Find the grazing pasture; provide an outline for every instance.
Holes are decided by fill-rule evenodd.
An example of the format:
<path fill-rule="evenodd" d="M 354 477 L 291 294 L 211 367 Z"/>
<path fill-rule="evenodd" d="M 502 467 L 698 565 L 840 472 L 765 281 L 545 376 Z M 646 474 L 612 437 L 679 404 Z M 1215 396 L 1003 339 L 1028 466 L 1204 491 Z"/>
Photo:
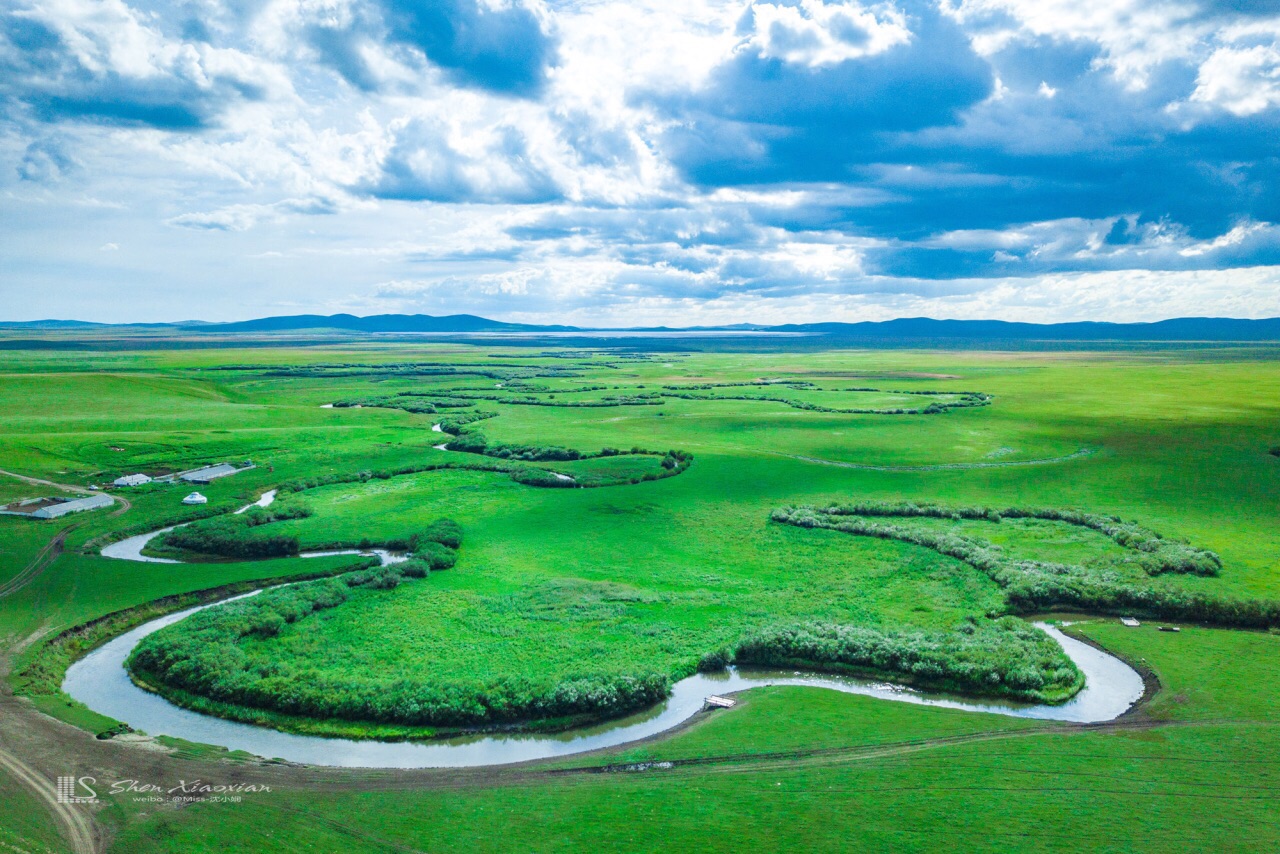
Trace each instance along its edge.
<path fill-rule="evenodd" d="M 13 351 L 0 372 L 0 469 L 71 487 L 249 458 L 257 467 L 201 487 L 208 505 L 183 506 L 184 486 L 156 483 L 117 492 L 129 507 L 42 523 L 0 517 L 0 584 L 19 579 L 0 599 L 8 687 L 1 745 L 46 732 L 62 761 L 102 768 L 159 762 L 165 773 L 243 774 L 277 783 L 268 795 L 174 811 L 113 797 L 92 814 L 119 850 L 229 850 L 270 825 L 300 849 L 414 847 L 429 828 L 440 848 L 504 838 L 525 849 L 607 846 L 683 849 L 709 838 L 771 848 L 817 845 L 1009 847 L 1034 832 L 1046 847 L 1103 846 L 1126 826 L 1125 848 L 1161 850 L 1184 839 L 1212 848 L 1275 846 L 1276 780 L 1260 759 L 1280 748 L 1271 672 L 1279 653 L 1280 462 L 1273 454 L 1280 403 L 1280 364 L 1268 352 L 1225 349 L 1068 353 L 752 349 L 535 349 L 448 343 L 334 343 L 324 346 L 89 352 Z M 276 581 L 333 575 L 201 612 L 151 636 L 134 656 L 135 674 L 150 687 L 197 710 L 299 731 L 359 737 L 431 737 L 476 727 L 563 729 L 652 706 L 678 678 L 730 662 L 849 672 L 973 695 L 1061 701 L 1080 688 L 1076 667 L 1026 619 L 1053 610 L 1079 633 L 1147 670 L 1160 688 L 1131 719 L 1091 729 L 889 703 L 801 688 L 762 688 L 666 737 L 556 764 L 569 769 L 356 776 L 276 767 L 190 745 L 81 738 L 117 725 L 59 693 L 64 668 L 93 645 L 167 610 Z M 36 847 L 49 840 L 18 797 L 0 806 L 5 845 Z M 183 562 L 157 565 L 102 557 L 103 544 L 174 525 L 147 552 Z M 378 569 L 345 557 L 299 559 L 297 552 L 377 546 L 414 554 L 410 563 Z M 29 487 L 0 475 L 0 495 L 25 496 Z M 1074 836 L 1066 815 L 1088 815 L 1089 837 Z M 275 505 L 231 515 L 273 488 Z M 1150 620 L 1178 621 L 1182 633 L 1158 633 Z M 1120 628 L 1120 613 L 1144 617 L 1142 629 Z"/>

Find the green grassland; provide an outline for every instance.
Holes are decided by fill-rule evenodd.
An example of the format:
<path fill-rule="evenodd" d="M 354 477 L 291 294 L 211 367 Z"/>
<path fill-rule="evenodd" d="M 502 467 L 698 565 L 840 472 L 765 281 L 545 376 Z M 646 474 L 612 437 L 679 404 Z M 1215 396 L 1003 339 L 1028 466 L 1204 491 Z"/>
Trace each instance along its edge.
<path fill-rule="evenodd" d="M 1129 550 L 1097 532 L 1055 521 L 910 519 L 912 529 L 982 539 L 1011 560 L 1070 564 L 1132 586 L 1248 601 L 1279 601 L 1280 506 L 1280 363 L 1251 352 L 1022 353 L 871 351 L 633 353 L 390 343 L 320 347 L 7 354 L 0 376 L 0 469 L 80 487 L 139 470 L 158 475 L 212 462 L 252 460 L 258 467 L 200 488 L 211 503 L 194 509 L 179 503 L 190 487 L 157 484 L 121 492 L 133 505 L 117 517 L 104 510 L 46 523 L 0 517 L 0 583 L 18 574 L 66 527 L 64 551 L 0 605 L 0 637 L 27 644 L 12 662 L 10 682 L 47 712 L 93 731 L 110 724 L 57 694 L 57 672 L 69 659 L 49 644 L 62 630 L 166 596 L 317 571 L 315 560 L 230 561 L 210 555 L 177 566 L 103 559 L 102 543 L 163 526 L 228 512 L 285 483 L 341 480 L 289 493 L 310 515 L 264 525 L 304 549 L 399 538 L 442 516 L 457 520 L 466 534 L 455 567 L 385 590 L 358 588 L 344 603 L 236 643 L 249 656 L 309 677 L 346 673 L 370 688 L 396 677 L 484 689 L 516 678 L 537 694 L 574 679 L 688 675 L 703 658 L 777 626 L 825 624 L 944 634 L 1009 610 L 1001 584 L 962 561 L 917 544 L 770 522 L 778 507 L 909 500 L 957 506 L 1068 507 L 1119 517 L 1220 556 L 1217 576 L 1146 575 Z M 1274 846 L 1275 781 L 1255 760 L 1280 746 L 1271 676 L 1280 638 L 1264 632 L 1190 628 L 1176 636 L 1092 622 L 1083 630 L 1105 646 L 1153 668 L 1164 686 L 1145 713 L 1167 723 L 1153 729 L 1099 733 L 799 689 L 756 689 L 742 706 L 654 744 L 621 748 L 594 763 L 714 759 L 661 772 L 538 778 L 518 785 L 478 784 L 453 793 L 282 791 L 249 803 L 142 814 L 121 801 L 108 810 L 119 850 L 377 850 L 397 846 L 537 849 L 834 846 L 936 847 L 957 833 L 970 849 L 1081 846 L 1157 850 L 1182 841 L 1233 848 L 1228 824 L 1246 829 L 1234 848 Z M 556 489 L 458 465 L 509 461 L 433 447 L 452 440 L 431 425 L 476 410 L 496 415 L 461 428 L 496 447 L 649 449 L 660 453 L 520 462 L 575 479 Z M 897 413 L 977 392 L 990 400 L 926 414 Z M 691 454 L 688 468 L 664 471 L 662 452 Z M 680 387 L 725 383 L 690 395 L 641 398 Z M 414 413 L 387 402 L 461 403 Z M 42 838 L 6 816 L 0 822 L 24 840 Z M 792 759 L 716 760 L 790 752 Z M 1086 835 L 1059 815 L 1088 817 Z M 831 412 L 796 405 L 881 412 Z"/>
<path fill-rule="evenodd" d="M 298 789 L 253 796 L 236 805 L 198 804 L 184 810 L 130 818 L 116 845 L 129 851 L 314 850 L 450 850 L 466 846 L 482 850 L 738 850 L 747 843 L 775 850 L 840 850 L 1259 851 L 1276 847 L 1277 771 L 1271 757 L 1280 745 L 1280 693 L 1267 677 L 1280 650 L 1280 638 L 1252 633 L 1187 629 L 1179 636 L 1093 623 L 1083 627 L 1088 636 L 1156 670 L 1164 689 L 1149 710 L 1155 726 L 1105 731 L 1045 727 L 1026 721 L 883 702 L 868 698 L 797 688 L 756 689 L 731 714 L 716 713 L 676 736 L 595 760 L 640 769 L 645 763 L 670 762 L 675 767 L 593 774 L 588 759 L 565 766 L 557 776 L 514 773 L 487 783 L 447 784 L 447 777 L 402 784 L 371 781 L 349 792 Z"/>

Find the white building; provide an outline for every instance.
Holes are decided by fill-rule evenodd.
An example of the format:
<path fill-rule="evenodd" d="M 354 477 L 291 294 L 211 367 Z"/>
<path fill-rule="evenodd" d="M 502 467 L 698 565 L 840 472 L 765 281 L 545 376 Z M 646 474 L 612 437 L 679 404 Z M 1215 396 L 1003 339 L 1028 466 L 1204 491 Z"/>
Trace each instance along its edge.
<path fill-rule="evenodd" d="M 115 499 L 108 495 L 99 494 L 57 503 L 33 512 L 32 517 L 50 519 L 73 513 L 86 511 L 109 506 L 115 504 Z"/>
<path fill-rule="evenodd" d="M 114 480 L 113 484 L 118 487 L 129 487 L 143 485 L 151 482 L 152 478 L 144 474 L 138 473 L 120 477 Z"/>
<path fill-rule="evenodd" d="M 208 500 L 205 496 L 198 492 L 193 492 L 184 498 L 182 503 L 185 505 L 201 505 L 206 504 Z"/>
<path fill-rule="evenodd" d="M 180 473 L 178 477 L 190 483 L 208 483 L 215 479 L 235 474 L 241 470 L 228 463 L 221 463 L 195 470 Z"/>

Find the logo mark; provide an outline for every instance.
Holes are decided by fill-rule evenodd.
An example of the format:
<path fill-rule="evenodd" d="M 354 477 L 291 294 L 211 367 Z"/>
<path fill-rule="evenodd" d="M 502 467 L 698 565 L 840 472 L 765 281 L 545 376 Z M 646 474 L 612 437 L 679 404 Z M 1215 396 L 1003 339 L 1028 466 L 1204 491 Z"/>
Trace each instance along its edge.
<path fill-rule="evenodd" d="M 95 777 L 85 776 L 81 777 L 69 776 L 58 776 L 56 787 L 56 799 L 58 803 L 69 804 L 97 803 L 97 794 L 92 785 L 97 783 Z"/>

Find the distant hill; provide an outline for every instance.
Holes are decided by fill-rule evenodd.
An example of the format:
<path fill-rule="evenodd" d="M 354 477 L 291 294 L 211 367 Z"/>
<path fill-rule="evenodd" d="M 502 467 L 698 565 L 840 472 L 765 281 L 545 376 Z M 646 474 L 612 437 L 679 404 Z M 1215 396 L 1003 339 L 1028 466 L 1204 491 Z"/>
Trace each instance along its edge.
<path fill-rule="evenodd" d="M 389 314 L 360 317 L 351 314 L 278 316 L 226 323 L 187 321 L 173 323 L 109 324 L 70 320 L 0 321 L 0 328 L 39 330 L 72 330 L 128 326 L 214 333 L 261 333 L 309 330 L 340 330 L 358 333 L 492 333 L 531 334 L 579 333 L 603 337 L 623 332 L 633 336 L 651 333 L 663 335 L 713 333 L 725 335 L 767 332 L 818 335 L 840 339 L 888 340 L 893 339 L 932 340 L 960 339 L 994 341 L 1184 341 L 1241 342 L 1280 341 L 1280 317 L 1257 320 L 1207 317 L 1179 318 L 1147 323 L 1080 322 L 1043 324 L 989 320 L 940 320 L 929 318 L 902 318 L 888 321 L 840 322 L 772 325 L 742 323 L 722 326 L 605 328 L 509 323 L 466 314 L 442 316 Z"/>
<path fill-rule="evenodd" d="M 92 328 L 109 326 L 111 324 L 71 320 L 66 320 L 44 319 L 46 320 L 22 321 L 0 321 L 0 328 L 37 329 L 65 329 Z"/>
<path fill-rule="evenodd" d="M 542 326 L 508 323 L 465 314 L 443 316 L 386 314 L 363 317 L 347 314 L 326 315 L 302 315 L 271 317 L 238 322 L 201 325 L 201 331 L 218 332 L 253 332 L 313 329 L 338 329 L 374 333 L 450 332 L 521 331 L 577 331 L 573 326 Z"/>

